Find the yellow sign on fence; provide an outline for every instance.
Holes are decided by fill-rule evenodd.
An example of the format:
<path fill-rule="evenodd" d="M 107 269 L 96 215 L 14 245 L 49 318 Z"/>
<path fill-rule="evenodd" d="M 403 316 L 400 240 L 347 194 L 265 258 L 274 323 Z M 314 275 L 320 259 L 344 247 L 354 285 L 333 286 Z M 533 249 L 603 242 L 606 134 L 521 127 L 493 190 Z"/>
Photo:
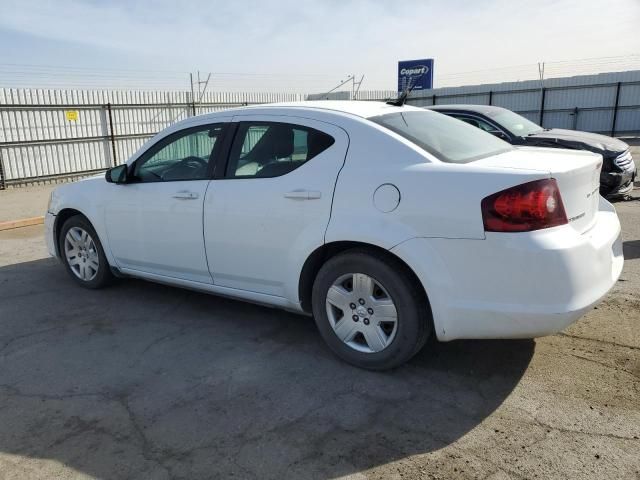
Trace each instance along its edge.
<path fill-rule="evenodd" d="M 67 120 L 70 121 L 77 121 L 78 119 L 78 111 L 70 110 L 69 111 L 65 111 L 65 115 Z"/>

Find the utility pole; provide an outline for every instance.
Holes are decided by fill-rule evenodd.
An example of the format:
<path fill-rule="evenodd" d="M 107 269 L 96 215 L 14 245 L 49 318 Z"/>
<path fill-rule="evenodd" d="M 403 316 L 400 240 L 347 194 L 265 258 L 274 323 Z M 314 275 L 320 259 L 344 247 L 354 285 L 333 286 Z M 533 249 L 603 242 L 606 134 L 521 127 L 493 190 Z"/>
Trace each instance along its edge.
<path fill-rule="evenodd" d="M 355 77 L 354 80 L 354 84 L 355 90 L 352 97 L 353 100 L 356 100 L 357 98 L 358 93 L 362 84 L 364 78 L 364 74 L 363 74 L 358 82 L 355 81 Z"/>
<path fill-rule="evenodd" d="M 544 74 L 545 62 L 538 62 L 538 67 L 540 83 L 540 96 L 541 100 L 540 103 L 540 107 L 539 118 L 540 124 L 542 127 L 542 123 L 544 112 L 544 99 L 545 95 L 544 86 Z"/>
<path fill-rule="evenodd" d="M 538 67 L 540 83 L 540 87 L 542 90 L 543 86 L 544 76 L 545 64 L 544 62 L 538 62 Z"/>
<path fill-rule="evenodd" d="M 328 95 L 341 87 L 346 84 L 353 81 L 355 76 L 351 75 L 346 79 L 330 90 L 322 94 L 321 96 L 328 100 Z M 352 96 L 353 94 L 353 86 L 352 88 Z"/>
<path fill-rule="evenodd" d="M 190 87 L 191 97 L 192 115 L 195 116 L 196 114 L 196 104 L 201 102 L 207 89 L 212 73 L 208 74 L 206 81 L 202 81 L 200 75 L 200 71 L 196 71 L 197 78 L 194 83 L 194 77 L 193 73 L 189 73 L 190 79 Z M 196 95 L 195 88 L 194 84 L 197 84 L 197 97 Z M 201 84 L 205 84 L 204 85 L 201 90 Z"/>
<path fill-rule="evenodd" d="M 199 94 L 198 103 L 201 103 L 203 97 L 207 89 L 208 84 L 210 80 L 212 74 L 210 73 L 209 73 L 205 82 L 200 82 L 199 80 L 199 86 L 200 84 L 200 83 L 204 83 L 204 86 L 201 93 Z"/>
<path fill-rule="evenodd" d="M 193 75 L 194 74 L 190 73 L 190 84 L 191 96 L 192 110 L 192 114 L 194 117 L 196 113 L 195 110 L 195 101 L 194 90 L 193 79 Z"/>

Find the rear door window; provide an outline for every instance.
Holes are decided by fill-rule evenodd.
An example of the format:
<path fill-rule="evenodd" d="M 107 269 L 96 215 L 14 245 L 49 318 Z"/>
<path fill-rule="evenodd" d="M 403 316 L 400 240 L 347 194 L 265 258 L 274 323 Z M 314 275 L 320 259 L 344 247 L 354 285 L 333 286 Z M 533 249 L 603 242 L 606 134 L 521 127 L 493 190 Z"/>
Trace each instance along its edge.
<path fill-rule="evenodd" d="M 294 170 L 332 146 L 334 142 L 333 137 L 316 129 L 293 124 L 274 122 L 240 122 L 236 136 L 231 150 L 226 177 L 231 178 L 249 178 L 253 177 L 266 178 L 284 175 Z"/>

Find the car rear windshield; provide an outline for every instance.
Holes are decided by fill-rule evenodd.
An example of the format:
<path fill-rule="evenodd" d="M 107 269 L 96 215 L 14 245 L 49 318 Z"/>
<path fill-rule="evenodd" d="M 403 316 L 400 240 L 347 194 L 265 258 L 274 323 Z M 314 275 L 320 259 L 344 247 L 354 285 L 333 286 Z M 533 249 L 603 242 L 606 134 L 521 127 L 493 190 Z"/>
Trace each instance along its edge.
<path fill-rule="evenodd" d="M 405 138 L 442 161 L 452 163 L 467 163 L 475 160 L 507 151 L 513 148 L 507 143 L 490 134 L 459 120 L 432 111 L 405 111 L 407 112 L 392 113 L 369 118 L 372 121 L 388 129 Z"/>

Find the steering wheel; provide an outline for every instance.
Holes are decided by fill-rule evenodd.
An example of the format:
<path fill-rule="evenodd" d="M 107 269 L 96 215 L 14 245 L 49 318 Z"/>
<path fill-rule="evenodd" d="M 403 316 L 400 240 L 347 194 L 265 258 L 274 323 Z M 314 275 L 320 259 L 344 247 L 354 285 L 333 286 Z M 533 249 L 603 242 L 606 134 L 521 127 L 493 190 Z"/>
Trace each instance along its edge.
<path fill-rule="evenodd" d="M 184 166 L 192 168 L 198 168 L 202 167 L 206 168 L 208 166 L 208 162 L 199 157 L 193 156 L 189 156 L 180 161 L 177 166 Z"/>
<path fill-rule="evenodd" d="M 183 159 L 165 171 L 162 176 L 163 180 L 170 179 L 174 180 L 178 177 L 183 178 L 192 178 L 196 172 L 201 169 L 205 172 L 208 166 L 208 162 L 196 156 L 190 156 Z M 176 178 L 171 177 L 176 175 Z"/>

